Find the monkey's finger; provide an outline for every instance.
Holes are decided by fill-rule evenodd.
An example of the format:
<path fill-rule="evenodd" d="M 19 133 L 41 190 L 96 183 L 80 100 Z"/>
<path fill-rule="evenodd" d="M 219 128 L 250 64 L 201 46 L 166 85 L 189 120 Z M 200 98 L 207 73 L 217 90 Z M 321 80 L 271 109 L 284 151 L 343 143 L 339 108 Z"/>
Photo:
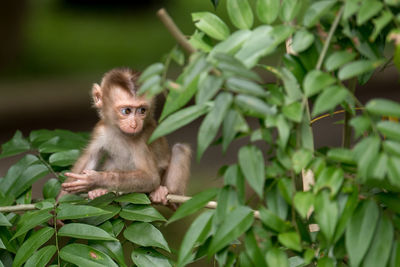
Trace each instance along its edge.
<path fill-rule="evenodd" d="M 67 183 L 63 183 L 62 186 L 64 188 L 66 188 L 76 186 L 86 186 L 88 185 L 87 181 L 78 180 L 76 181 Z"/>
<path fill-rule="evenodd" d="M 85 174 L 68 173 L 67 173 L 65 173 L 65 176 L 76 179 L 80 179 L 82 180 L 87 179 L 87 175 Z"/>
<path fill-rule="evenodd" d="M 64 189 L 70 193 L 74 193 L 72 194 L 76 193 L 83 192 L 87 191 L 87 188 L 82 186 L 77 186 L 79 187 L 73 187 L 66 189 Z"/>
<path fill-rule="evenodd" d="M 80 184 L 70 183 L 66 185 L 62 184 L 63 190 L 69 191 L 73 189 L 74 188 L 87 188 L 87 185 L 83 184 Z"/>

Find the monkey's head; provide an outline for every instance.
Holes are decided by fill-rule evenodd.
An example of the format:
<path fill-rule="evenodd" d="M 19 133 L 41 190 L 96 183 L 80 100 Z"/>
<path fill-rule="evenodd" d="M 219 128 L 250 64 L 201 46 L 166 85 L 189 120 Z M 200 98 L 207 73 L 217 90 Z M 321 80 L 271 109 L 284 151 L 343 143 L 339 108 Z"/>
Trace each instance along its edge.
<path fill-rule="evenodd" d="M 128 135 L 135 135 L 140 133 L 145 128 L 145 124 L 149 121 L 152 116 L 153 110 L 152 99 L 147 99 L 145 95 L 139 96 L 137 93 L 137 81 L 139 74 L 127 68 L 122 69 L 113 69 L 105 74 L 100 85 L 94 83 L 92 90 L 92 94 L 95 107 L 98 109 L 100 116 L 106 124 L 112 125 L 119 128 L 119 130 Z"/>

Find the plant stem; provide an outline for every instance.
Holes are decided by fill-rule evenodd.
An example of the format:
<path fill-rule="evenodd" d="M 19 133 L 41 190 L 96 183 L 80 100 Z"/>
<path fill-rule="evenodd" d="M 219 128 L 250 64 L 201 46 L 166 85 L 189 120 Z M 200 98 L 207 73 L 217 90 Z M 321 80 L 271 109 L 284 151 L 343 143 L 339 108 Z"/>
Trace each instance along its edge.
<path fill-rule="evenodd" d="M 352 117 L 353 117 L 351 112 L 346 111 L 345 114 L 343 130 L 342 147 L 346 148 L 350 148 L 351 144 L 351 137 L 352 131 L 350 126 L 349 123 Z M 350 92 L 353 96 L 355 93 L 355 91 L 357 83 L 357 78 L 353 78 L 350 82 Z"/>
<path fill-rule="evenodd" d="M 187 40 L 185 36 L 176 25 L 172 19 L 164 8 L 161 8 L 157 13 L 157 15 L 174 38 L 176 39 L 180 46 L 190 54 L 191 54 L 197 51 L 196 50 Z"/>
<path fill-rule="evenodd" d="M 329 47 L 331 40 L 338 25 L 342 15 L 344 8 L 344 4 L 340 9 L 329 31 L 329 33 L 326 41 L 324 45 L 321 53 L 318 59 L 318 61 L 316 67 L 317 70 L 320 70 L 325 57 Z"/>
<path fill-rule="evenodd" d="M 54 205 L 53 214 L 53 225 L 55 232 L 55 244 L 57 251 L 57 266 L 60 266 L 60 251 L 58 241 L 57 221 L 57 213 L 56 209 L 57 205 Z"/>
<path fill-rule="evenodd" d="M 52 174 L 56 176 L 57 179 L 59 179 L 59 176 L 46 161 L 47 160 L 44 160 L 40 153 L 39 151 L 37 155 L 39 159 L 46 167 Z"/>

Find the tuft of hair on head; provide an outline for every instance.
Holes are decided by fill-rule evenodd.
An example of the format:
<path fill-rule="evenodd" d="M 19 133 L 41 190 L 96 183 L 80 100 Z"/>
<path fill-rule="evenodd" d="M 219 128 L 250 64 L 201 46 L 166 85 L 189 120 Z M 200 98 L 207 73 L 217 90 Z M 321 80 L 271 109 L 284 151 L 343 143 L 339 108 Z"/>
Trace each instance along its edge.
<path fill-rule="evenodd" d="M 101 86 L 106 94 L 108 93 L 110 89 L 114 86 L 118 86 L 124 90 L 125 90 L 135 96 L 138 90 L 137 83 L 140 73 L 131 69 L 132 68 L 124 67 L 122 68 L 115 68 L 111 70 L 104 74 L 101 84 Z"/>

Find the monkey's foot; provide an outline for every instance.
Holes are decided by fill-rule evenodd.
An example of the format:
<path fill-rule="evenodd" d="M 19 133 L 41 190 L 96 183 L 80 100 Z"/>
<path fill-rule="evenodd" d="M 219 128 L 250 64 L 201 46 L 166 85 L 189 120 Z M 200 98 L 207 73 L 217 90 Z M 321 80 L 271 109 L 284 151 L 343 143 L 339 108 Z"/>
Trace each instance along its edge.
<path fill-rule="evenodd" d="M 169 204 L 168 203 L 167 196 L 169 192 L 166 186 L 159 186 L 156 190 L 151 193 L 150 194 L 150 198 L 153 203 L 161 203 L 165 205 Z"/>
<path fill-rule="evenodd" d="M 108 190 L 104 189 L 94 189 L 96 190 L 89 191 L 88 194 L 89 199 L 93 199 L 106 194 L 108 193 Z"/>

